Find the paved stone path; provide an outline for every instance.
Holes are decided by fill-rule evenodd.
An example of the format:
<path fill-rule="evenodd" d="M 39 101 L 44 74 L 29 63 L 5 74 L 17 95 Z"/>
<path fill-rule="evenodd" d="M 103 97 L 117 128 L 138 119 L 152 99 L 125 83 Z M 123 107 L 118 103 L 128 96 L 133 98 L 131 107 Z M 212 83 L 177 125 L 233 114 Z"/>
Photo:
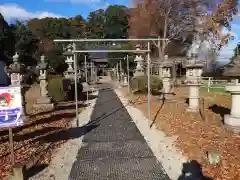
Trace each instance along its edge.
<path fill-rule="evenodd" d="M 72 167 L 69 180 L 169 180 L 169 177 L 165 173 L 161 165 L 157 160 L 150 149 L 126 110 L 113 90 L 109 89 L 99 91 L 99 96 L 92 114 L 90 123 L 94 125 L 84 137 L 83 140 L 84 144 L 79 150 L 77 158 Z"/>

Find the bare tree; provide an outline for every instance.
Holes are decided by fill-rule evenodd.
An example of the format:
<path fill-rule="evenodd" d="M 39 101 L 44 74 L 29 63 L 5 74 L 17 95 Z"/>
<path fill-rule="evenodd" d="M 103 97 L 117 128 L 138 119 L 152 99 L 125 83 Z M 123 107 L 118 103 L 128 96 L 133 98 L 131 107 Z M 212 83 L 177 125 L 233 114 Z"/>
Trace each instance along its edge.
<path fill-rule="evenodd" d="M 129 24 L 131 29 L 129 31 L 130 35 L 141 36 L 155 36 L 160 37 L 165 39 L 169 39 L 169 41 L 159 41 L 155 44 L 158 49 L 158 54 L 160 59 L 163 59 L 164 54 L 166 47 L 171 40 L 180 40 L 178 39 L 186 40 L 187 36 L 187 32 L 189 31 L 189 25 L 193 24 L 191 23 L 192 19 L 188 15 L 188 8 L 183 0 L 144 0 L 143 2 L 140 0 L 136 0 L 135 4 L 137 5 L 130 16 Z"/>
<path fill-rule="evenodd" d="M 129 32 L 130 36 L 138 36 L 136 37 L 151 36 L 160 37 L 169 40 L 167 41 L 160 41 L 155 44 L 158 50 L 159 59 L 163 59 L 168 43 L 173 40 L 182 40 L 182 42 L 188 39 L 192 39 L 194 31 L 195 19 L 197 11 L 203 11 L 200 13 L 207 13 L 209 7 L 214 7 L 216 2 L 213 0 L 134 0 L 135 7 L 130 14 L 129 25 Z M 230 27 L 230 23 L 232 19 L 233 14 L 236 13 L 236 4 L 237 0 L 225 0 L 215 9 L 213 8 L 214 12 L 210 15 L 206 16 L 204 32 L 206 34 L 213 33 L 214 37 L 218 37 L 221 41 L 221 45 L 230 35 L 222 36 L 220 32 L 222 26 Z"/>

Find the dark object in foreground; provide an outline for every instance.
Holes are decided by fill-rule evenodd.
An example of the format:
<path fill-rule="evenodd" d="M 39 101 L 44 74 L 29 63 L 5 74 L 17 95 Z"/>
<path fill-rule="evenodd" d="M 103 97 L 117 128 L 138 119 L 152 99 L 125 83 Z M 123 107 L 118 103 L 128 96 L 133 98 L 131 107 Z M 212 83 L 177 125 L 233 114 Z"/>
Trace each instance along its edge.
<path fill-rule="evenodd" d="M 180 180 L 213 180 L 209 177 L 205 177 L 203 174 L 201 165 L 195 160 L 191 160 L 190 162 L 187 162 L 183 164 L 182 175 L 177 179 Z"/>

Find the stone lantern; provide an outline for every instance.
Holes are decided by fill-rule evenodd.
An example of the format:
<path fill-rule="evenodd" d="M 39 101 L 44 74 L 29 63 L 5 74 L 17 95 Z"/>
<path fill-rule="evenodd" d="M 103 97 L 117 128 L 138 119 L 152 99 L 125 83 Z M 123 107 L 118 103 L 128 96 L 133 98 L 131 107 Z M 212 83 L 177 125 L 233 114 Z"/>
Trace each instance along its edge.
<path fill-rule="evenodd" d="M 200 97 L 199 92 L 199 88 L 201 84 L 201 80 L 202 70 L 204 66 L 205 65 L 200 63 L 198 64 L 194 63 L 190 63 L 186 65 L 186 77 L 187 84 L 189 87 L 189 105 L 187 109 L 187 111 L 192 112 L 198 112 L 199 110 L 199 99 Z"/>
<path fill-rule="evenodd" d="M 19 86 L 21 87 L 22 103 L 22 115 L 26 115 L 26 106 L 25 97 L 25 93 L 28 87 L 27 85 L 23 84 L 23 79 L 25 71 L 25 66 L 19 62 L 19 56 L 16 52 L 15 55 L 13 57 L 13 62 L 9 67 L 7 70 L 8 76 L 9 74 L 11 81 L 11 85 L 9 86 Z"/>
<path fill-rule="evenodd" d="M 204 65 L 201 61 L 198 61 L 199 50 L 201 42 L 198 39 L 198 35 L 195 41 L 194 39 L 192 46 L 188 52 L 188 57 L 189 59 L 187 63 L 186 64 L 186 82 L 189 87 L 189 105 L 187 109 L 187 111 L 192 112 L 199 112 L 199 101 L 200 97 L 199 92 L 199 88 L 201 84 L 201 77 Z"/>
<path fill-rule="evenodd" d="M 75 44 L 70 44 L 72 45 L 68 45 L 66 48 L 66 51 L 62 54 L 65 56 L 66 56 L 65 62 L 68 66 L 67 70 L 64 73 L 65 78 L 75 79 L 74 78 L 74 72 L 75 74 L 73 65 L 74 63 L 74 55 L 72 51 L 76 49 L 76 48 Z"/>
<path fill-rule="evenodd" d="M 19 56 L 16 52 L 15 55 L 13 57 L 13 62 L 9 67 L 7 71 L 10 76 L 11 81 L 11 85 L 14 86 L 15 84 L 15 86 L 19 85 L 18 86 L 22 85 L 23 79 L 23 74 L 25 70 L 25 66 L 23 64 L 19 63 Z"/>
<path fill-rule="evenodd" d="M 238 108 L 238 106 L 240 102 L 240 84 L 237 84 L 233 85 L 227 85 L 225 88 L 226 91 L 230 93 L 231 93 L 232 99 L 232 105 L 230 115 L 228 114 L 224 116 L 224 126 L 228 129 L 236 133 L 240 133 L 240 112 Z"/>
<path fill-rule="evenodd" d="M 37 98 L 37 104 L 51 104 L 51 99 L 48 95 L 48 91 L 47 86 L 48 88 L 48 83 L 47 79 L 48 73 L 47 75 L 48 64 L 45 60 L 45 56 L 43 55 L 42 54 L 41 59 L 40 63 L 37 66 L 36 68 L 39 72 L 40 88 L 40 92 L 41 96 L 38 100 Z"/>
<path fill-rule="evenodd" d="M 144 71 L 144 66 L 143 68 L 144 62 L 143 54 L 142 52 L 138 52 L 140 49 L 140 45 L 136 45 L 136 56 L 134 60 L 137 64 L 135 71 L 134 76 L 143 76 L 145 74 Z"/>
<path fill-rule="evenodd" d="M 172 69 L 172 63 L 168 62 L 167 59 L 167 57 L 165 57 L 165 59 L 166 61 L 163 62 L 160 68 L 162 69 L 162 74 L 163 80 L 162 78 L 163 86 L 163 94 L 164 96 L 162 97 L 166 98 L 169 97 L 170 93 L 171 95 L 172 84 L 171 80 L 172 74 L 171 75 Z"/>

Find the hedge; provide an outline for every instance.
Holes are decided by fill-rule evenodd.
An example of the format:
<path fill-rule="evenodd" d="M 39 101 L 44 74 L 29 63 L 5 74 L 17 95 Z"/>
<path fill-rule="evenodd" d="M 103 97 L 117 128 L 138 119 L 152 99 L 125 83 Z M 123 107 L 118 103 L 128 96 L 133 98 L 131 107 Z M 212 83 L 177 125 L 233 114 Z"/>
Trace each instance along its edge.
<path fill-rule="evenodd" d="M 148 90 L 148 77 L 146 76 L 136 76 L 138 77 L 133 77 L 130 83 L 130 87 L 133 93 L 146 93 Z M 157 91 L 162 89 L 162 80 L 157 76 L 150 76 L 150 84 L 151 92 Z"/>

